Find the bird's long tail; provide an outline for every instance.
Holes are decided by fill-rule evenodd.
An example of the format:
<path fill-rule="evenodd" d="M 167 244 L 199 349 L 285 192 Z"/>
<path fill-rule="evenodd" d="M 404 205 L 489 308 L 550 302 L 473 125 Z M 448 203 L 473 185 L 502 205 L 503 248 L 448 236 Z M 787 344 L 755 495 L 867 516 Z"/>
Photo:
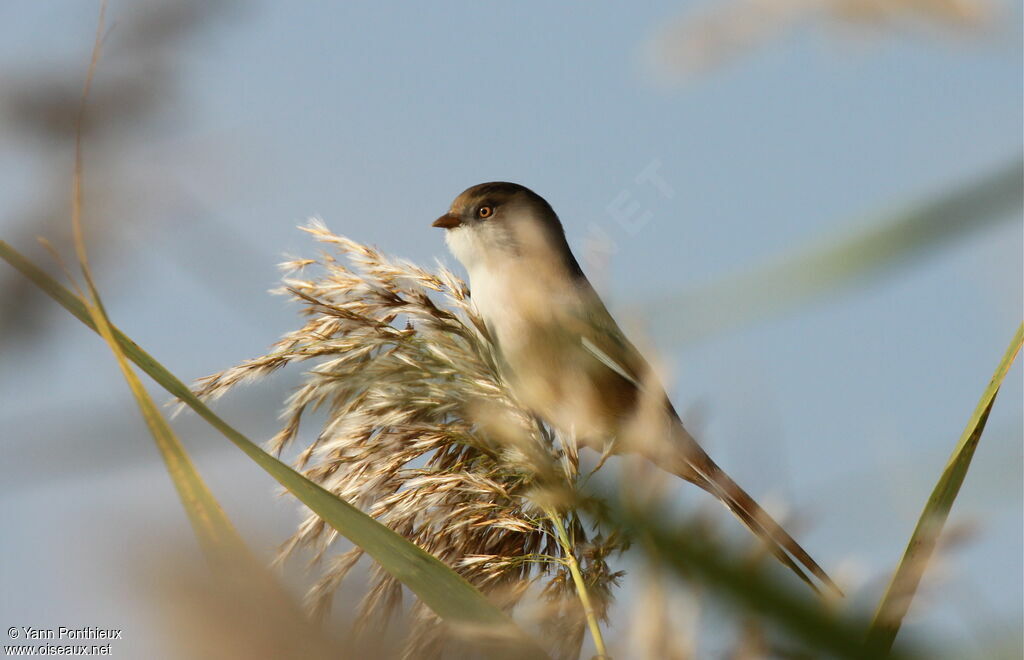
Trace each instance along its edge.
<path fill-rule="evenodd" d="M 826 573 L 796 541 L 747 493 L 726 474 L 695 441 L 683 427 L 681 423 L 677 422 L 675 459 L 667 466 L 672 473 L 699 486 L 720 500 L 757 536 L 767 545 L 769 550 L 785 565 L 818 592 L 818 588 L 805 571 L 809 571 L 829 589 L 841 596 L 842 592 Z M 664 459 L 654 461 L 664 466 Z"/>

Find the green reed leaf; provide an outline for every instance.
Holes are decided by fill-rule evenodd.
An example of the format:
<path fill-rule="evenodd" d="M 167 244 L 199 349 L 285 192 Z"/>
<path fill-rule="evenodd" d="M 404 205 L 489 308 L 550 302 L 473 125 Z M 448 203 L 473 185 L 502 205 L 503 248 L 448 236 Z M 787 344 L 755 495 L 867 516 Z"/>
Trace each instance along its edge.
<path fill-rule="evenodd" d="M 938 538 L 964 480 L 1000 387 L 1024 341 L 1024 324 L 1022 322 L 969 420 L 939 480 L 928 499 L 903 556 L 879 605 L 868 633 L 869 642 L 878 654 L 883 654 L 891 648 L 936 546 Z"/>

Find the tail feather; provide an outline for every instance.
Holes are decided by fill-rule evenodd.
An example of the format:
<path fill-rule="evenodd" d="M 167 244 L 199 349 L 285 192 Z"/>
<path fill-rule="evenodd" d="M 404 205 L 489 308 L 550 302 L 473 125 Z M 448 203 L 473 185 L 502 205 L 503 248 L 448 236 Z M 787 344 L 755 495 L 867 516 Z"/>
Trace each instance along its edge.
<path fill-rule="evenodd" d="M 819 591 L 804 569 L 814 575 L 828 588 L 841 597 L 843 593 L 827 574 L 778 522 L 774 520 L 762 507 L 718 466 L 678 423 L 678 427 L 685 436 L 682 440 L 685 444 L 678 456 L 679 460 L 673 462 L 670 471 L 704 489 L 720 500 L 757 536 L 766 544 L 771 552 L 800 578 Z"/>

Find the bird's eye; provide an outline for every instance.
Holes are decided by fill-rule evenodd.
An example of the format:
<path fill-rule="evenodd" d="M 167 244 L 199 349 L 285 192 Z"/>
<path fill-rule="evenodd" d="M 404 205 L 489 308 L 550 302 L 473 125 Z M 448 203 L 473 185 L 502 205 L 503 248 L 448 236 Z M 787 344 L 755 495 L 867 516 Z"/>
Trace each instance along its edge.
<path fill-rule="evenodd" d="M 493 215 L 493 208 L 490 206 L 481 206 L 477 212 L 479 218 L 483 219 L 487 219 Z"/>

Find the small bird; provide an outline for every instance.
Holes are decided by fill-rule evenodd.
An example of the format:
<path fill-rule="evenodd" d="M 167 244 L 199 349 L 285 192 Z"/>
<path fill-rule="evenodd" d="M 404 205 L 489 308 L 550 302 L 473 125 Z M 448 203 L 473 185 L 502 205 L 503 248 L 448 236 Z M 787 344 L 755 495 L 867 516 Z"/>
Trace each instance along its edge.
<path fill-rule="evenodd" d="M 706 490 L 724 503 L 784 564 L 817 590 L 804 568 L 835 592 L 840 590 L 807 552 L 714 462 L 687 431 L 648 363 L 622 332 L 591 285 L 571 251 L 558 216 L 543 198 L 520 184 L 492 181 L 471 187 L 456 197 L 449 210 L 432 224 L 445 229 L 448 248 L 469 272 L 471 299 L 498 351 L 502 373 L 517 400 L 546 422 L 601 452 L 637 451 L 662 468 Z M 637 420 L 653 412 L 661 418 L 659 442 L 623 442 L 634 431 Z"/>

